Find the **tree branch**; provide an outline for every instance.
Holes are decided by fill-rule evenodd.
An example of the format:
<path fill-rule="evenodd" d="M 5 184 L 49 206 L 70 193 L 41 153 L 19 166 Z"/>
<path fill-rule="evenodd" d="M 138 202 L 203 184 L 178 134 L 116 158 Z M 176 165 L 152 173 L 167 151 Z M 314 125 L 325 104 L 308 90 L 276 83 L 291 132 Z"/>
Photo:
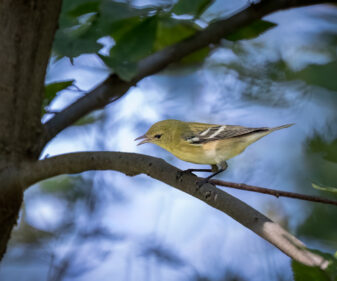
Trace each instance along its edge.
<path fill-rule="evenodd" d="M 337 3 L 337 0 L 326 1 L 318 0 L 264 0 L 257 4 L 252 5 L 226 19 L 212 23 L 208 27 L 189 38 L 155 53 L 140 61 L 138 67 L 138 74 L 129 82 L 123 81 L 115 74 L 111 75 L 108 79 L 91 91 L 86 95 L 67 107 L 48 121 L 46 122 L 44 135 L 39 148 L 43 149 L 44 145 L 64 129 L 85 115 L 97 109 L 101 108 L 124 95 L 128 90 L 131 87 L 144 77 L 157 73 L 172 63 L 178 61 L 185 56 L 190 54 L 211 44 L 217 44 L 227 35 L 234 32 L 240 28 L 251 23 L 256 20 L 276 11 L 289 8 L 331 2 Z"/>
<path fill-rule="evenodd" d="M 323 269 L 328 266 L 328 262 L 321 257 L 307 250 L 302 242 L 282 228 L 282 227 L 240 200 L 217 188 L 211 184 L 205 184 L 200 188 L 198 184 L 198 177 L 192 174 L 180 174 L 180 170 L 161 159 L 140 154 L 115 152 L 79 152 L 60 155 L 35 162 L 23 162 L 16 177 L 24 189 L 37 182 L 57 175 L 78 173 L 90 170 L 113 170 L 118 171 L 130 176 L 141 174 L 145 174 L 191 195 L 201 200 L 207 204 L 225 213 L 252 231 L 278 248 L 287 255 L 297 261 L 310 266 L 318 266 Z"/>
<path fill-rule="evenodd" d="M 249 185 L 242 183 L 236 183 L 219 180 L 210 180 L 210 183 L 217 185 L 243 190 L 256 192 L 266 194 L 272 195 L 278 198 L 279 197 L 285 197 L 303 200 L 307 201 L 318 202 L 326 204 L 329 204 L 337 206 L 337 201 L 324 198 L 316 196 L 307 195 L 303 194 L 278 190 L 260 187 L 258 186 Z"/>

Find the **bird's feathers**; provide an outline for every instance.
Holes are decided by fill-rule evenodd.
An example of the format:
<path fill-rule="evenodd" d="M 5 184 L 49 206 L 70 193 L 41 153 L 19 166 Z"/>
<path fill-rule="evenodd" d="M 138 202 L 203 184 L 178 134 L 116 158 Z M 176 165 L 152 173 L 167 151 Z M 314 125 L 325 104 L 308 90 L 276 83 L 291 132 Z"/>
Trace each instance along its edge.
<path fill-rule="evenodd" d="M 291 124 L 287 124 L 276 127 L 270 128 L 270 131 L 274 131 L 279 130 L 281 129 L 290 127 L 294 125 L 296 123 L 289 123 Z"/>
<path fill-rule="evenodd" d="M 251 134 L 276 131 L 280 129 L 287 128 L 294 124 L 288 124 L 272 128 L 264 127 L 256 128 L 252 128 L 240 126 L 230 125 L 212 125 L 200 123 L 192 123 L 191 131 L 183 136 L 186 141 L 191 144 L 205 144 L 213 141 L 231 138 L 246 136 Z"/>
<path fill-rule="evenodd" d="M 189 134 L 184 136 L 186 141 L 192 144 L 203 144 L 217 140 L 219 140 L 238 137 L 246 135 L 253 133 L 262 132 L 266 132 L 270 129 L 265 127 L 261 128 L 249 128 L 240 126 L 228 125 L 212 125 L 205 128 L 199 127 L 201 128 L 196 129 Z"/>

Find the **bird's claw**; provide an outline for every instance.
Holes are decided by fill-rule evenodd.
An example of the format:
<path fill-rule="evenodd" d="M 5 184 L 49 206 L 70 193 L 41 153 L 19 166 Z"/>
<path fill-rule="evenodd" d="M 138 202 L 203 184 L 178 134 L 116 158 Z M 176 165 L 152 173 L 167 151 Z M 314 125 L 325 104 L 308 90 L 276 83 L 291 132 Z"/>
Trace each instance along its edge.
<path fill-rule="evenodd" d="M 204 178 L 204 179 L 196 181 L 197 188 L 197 192 L 204 184 L 209 183 L 209 179 L 208 178 Z"/>

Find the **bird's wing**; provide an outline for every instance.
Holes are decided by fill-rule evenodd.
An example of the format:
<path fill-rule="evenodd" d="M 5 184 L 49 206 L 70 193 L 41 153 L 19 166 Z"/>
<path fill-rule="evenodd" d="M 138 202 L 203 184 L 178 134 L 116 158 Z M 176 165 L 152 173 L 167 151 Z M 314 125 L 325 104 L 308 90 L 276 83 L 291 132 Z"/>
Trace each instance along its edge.
<path fill-rule="evenodd" d="M 228 125 L 211 125 L 209 126 L 194 126 L 193 130 L 189 134 L 184 137 L 185 141 L 189 142 L 191 144 L 204 144 L 212 141 L 231 138 L 238 137 L 254 133 L 260 132 L 264 132 L 270 129 L 265 127 L 261 128 L 249 128 L 240 126 Z"/>

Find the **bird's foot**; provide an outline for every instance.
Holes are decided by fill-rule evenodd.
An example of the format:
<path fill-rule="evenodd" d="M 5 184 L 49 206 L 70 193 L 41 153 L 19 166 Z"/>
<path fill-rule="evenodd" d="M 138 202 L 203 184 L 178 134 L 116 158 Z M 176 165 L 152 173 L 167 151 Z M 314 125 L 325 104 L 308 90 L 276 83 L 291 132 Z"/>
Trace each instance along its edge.
<path fill-rule="evenodd" d="M 199 189 L 205 184 L 210 183 L 209 180 L 215 175 L 213 174 L 208 177 L 201 179 L 195 183 L 198 185 L 198 189 Z"/>
<path fill-rule="evenodd" d="M 197 186 L 196 191 L 200 191 L 198 190 L 205 184 L 209 183 L 209 179 L 207 178 L 203 178 L 205 179 L 201 179 L 197 181 L 196 180 L 196 184 Z"/>
<path fill-rule="evenodd" d="M 204 184 L 209 183 L 210 183 L 209 180 L 213 178 L 215 176 L 219 174 L 225 170 L 223 169 L 219 169 L 218 171 L 203 179 L 199 181 L 197 181 L 198 188 L 196 189 L 199 190 Z"/>

